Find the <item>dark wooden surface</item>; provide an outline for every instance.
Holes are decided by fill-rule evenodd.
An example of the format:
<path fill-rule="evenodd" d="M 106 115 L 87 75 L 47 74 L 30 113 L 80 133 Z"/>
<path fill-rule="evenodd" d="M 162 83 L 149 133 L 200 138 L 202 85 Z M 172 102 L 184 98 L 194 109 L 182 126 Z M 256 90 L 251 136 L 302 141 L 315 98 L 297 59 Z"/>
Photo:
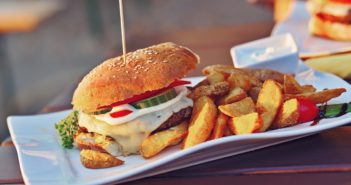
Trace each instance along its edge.
<path fill-rule="evenodd" d="M 222 159 L 207 163 L 135 181 L 126 184 L 205 184 L 286 184 L 351 184 L 351 126 L 344 126 L 311 136 L 286 143 L 247 153 Z M 274 23 L 257 23 L 259 24 L 242 26 L 235 28 L 218 28 L 206 30 L 192 30 L 179 32 L 179 36 L 175 33 L 153 36 L 149 36 L 150 40 L 138 44 L 134 43 L 134 47 L 141 47 L 153 42 L 159 42 L 169 38 L 168 41 L 174 41 L 188 46 L 196 51 L 203 58 L 201 66 L 194 72 L 190 75 L 200 75 L 202 66 L 218 63 L 230 64 L 229 49 L 232 46 L 239 43 L 245 42 L 269 35 Z M 0 147 L 0 183 L 23 183 L 21 178 L 17 160 L 17 156 L 13 147 Z M 41 111 L 43 112 L 51 112 L 70 108 L 70 101 L 73 90 L 76 84 L 72 84 L 71 88 L 67 89 L 62 92 Z M 210 39 L 205 41 L 199 39 L 201 34 L 208 35 Z M 211 39 L 210 35 L 214 35 L 217 37 Z"/>

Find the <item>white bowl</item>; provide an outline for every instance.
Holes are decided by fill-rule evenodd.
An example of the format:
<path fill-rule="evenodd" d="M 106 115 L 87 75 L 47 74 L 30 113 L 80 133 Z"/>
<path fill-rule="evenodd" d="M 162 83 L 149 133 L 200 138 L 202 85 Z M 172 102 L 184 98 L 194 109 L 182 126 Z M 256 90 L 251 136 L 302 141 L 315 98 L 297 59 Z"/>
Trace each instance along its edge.
<path fill-rule="evenodd" d="M 235 67 L 242 68 L 267 68 L 279 71 L 284 73 L 288 73 L 295 74 L 297 70 L 298 60 L 299 62 L 298 50 L 295 42 L 291 34 L 284 34 L 282 35 L 278 35 L 239 45 L 234 47 L 230 50 L 233 61 Z"/>

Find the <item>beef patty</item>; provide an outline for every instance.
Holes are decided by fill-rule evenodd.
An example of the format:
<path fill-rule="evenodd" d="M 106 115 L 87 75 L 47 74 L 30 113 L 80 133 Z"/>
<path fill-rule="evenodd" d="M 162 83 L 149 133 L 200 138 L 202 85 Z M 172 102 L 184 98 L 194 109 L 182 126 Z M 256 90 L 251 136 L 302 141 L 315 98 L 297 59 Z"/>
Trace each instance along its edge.
<path fill-rule="evenodd" d="M 182 109 L 176 113 L 175 113 L 170 117 L 163 123 L 154 131 L 151 133 L 155 133 L 159 131 L 165 130 L 169 128 L 173 127 L 181 123 L 185 120 L 189 118 L 191 118 L 190 117 L 192 113 L 192 107 L 187 107 Z"/>

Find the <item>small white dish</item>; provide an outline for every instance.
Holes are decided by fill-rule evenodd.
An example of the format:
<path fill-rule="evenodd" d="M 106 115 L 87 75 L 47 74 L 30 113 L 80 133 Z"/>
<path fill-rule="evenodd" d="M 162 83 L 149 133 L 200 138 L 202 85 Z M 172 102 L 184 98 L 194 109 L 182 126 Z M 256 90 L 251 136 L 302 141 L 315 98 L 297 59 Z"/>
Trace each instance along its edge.
<path fill-rule="evenodd" d="M 280 71 L 284 73 L 295 74 L 297 70 L 298 60 L 299 62 L 298 50 L 295 42 L 291 34 L 282 34 L 284 35 L 279 35 L 265 38 L 233 47 L 230 51 L 235 67 L 242 68 L 266 68 L 275 70 Z"/>
<path fill-rule="evenodd" d="M 225 137 L 219 139 L 208 141 L 185 150 L 181 150 L 179 145 L 169 148 L 153 158 L 146 160 L 137 155 L 120 158 L 125 161 L 124 165 L 106 169 L 99 169 L 95 170 L 84 168 L 80 162 L 78 149 L 65 150 L 60 146 L 54 125 L 54 123 L 65 117 L 69 111 L 48 114 L 24 116 L 9 116 L 8 121 L 9 129 L 16 148 L 23 178 L 26 184 L 32 185 L 63 184 L 81 185 L 113 183 L 114 184 L 126 182 L 183 168 L 226 157 L 232 156 L 285 142 L 320 132 L 350 123 L 351 119 L 351 113 L 335 118 L 321 120 L 317 125 L 311 126 L 312 121 L 291 127 L 264 132 L 246 135 L 237 135 Z M 338 103 L 351 102 L 351 86 L 343 80 L 333 75 L 315 71 L 300 62 L 296 79 L 303 84 L 312 84 L 319 90 L 326 88 L 344 87 L 348 90 L 339 97 L 332 100 L 329 104 Z M 205 77 L 198 77 L 196 78 L 188 78 L 194 85 Z"/>

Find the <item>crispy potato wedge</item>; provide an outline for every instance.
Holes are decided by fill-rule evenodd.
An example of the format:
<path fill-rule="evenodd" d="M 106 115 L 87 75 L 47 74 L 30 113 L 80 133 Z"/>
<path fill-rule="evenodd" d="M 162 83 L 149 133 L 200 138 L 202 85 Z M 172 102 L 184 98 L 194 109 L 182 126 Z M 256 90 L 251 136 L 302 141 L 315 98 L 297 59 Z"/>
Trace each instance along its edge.
<path fill-rule="evenodd" d="M 216 120 L 216 122 L 214 128 L 212 132 L 211 139 L 215 139 L 223 137 L 225 130 L 227 126 L 228 115 L 227 117 L 225 114 L 221 113 L 220 112 Z"/>
<path fill-rule="evenodd" d="M 239 87 L 243 89 L 244 91 L 248 91 L 251 87 L 251 83 L 249 77 L 243 73 L 238 73 L 236 74 L 231 74 L 227 79 L 228 84 L 229 82 L 229 88 L 231 89 Z"/>
<path fill-rule="evenodd" d="M 284 75 L 284 84 L 283 82 L 284 89 L 283 89 L 285 94 L 296 94 L 301 93 L 303 92 L 303 88 L 302 87 L 295 79 L 292 75 Z"/>
<path fill-rule="evenodd" d="M 280 88 L 274 80 L 266 80 L 263 85 L 261 90 L 258 96 L 258 99 L 256 103 L 256 108 L 261 117 L 263 121 L 263 125 L 260 130 L 262 132 L 268 129 L 271 125 L 277 113 L 283 102 L 283 96 L 281 88 Z"/>
<path fill-rule="evenodd" d="M 221 112 L 226 115 L 231 117 L 235 117 L 250 113 L 255 112 L 255 105 L 253 101 L 250 97 L 246 97 L 246 98 L 234 103 L 223 105 L 222 105 L 218 107 Z"/>
<path fill-rule="evenodd" d="M 285 94 L 285 100 L 288 100 L 293 98 L 302 97 L 312 100 L 314 103 L 318 104 L 327 102 L 330 100 L 339 96 L 343 93 L 346 92 L 346 89 L 342 88 L 337 88 L 335 89 L 330 89 L 324 90 L 317 92 L 313 92 L 298 94 Z"/>
<path fill-rule="evenodd" d="M 143 157 L 146 158 L 150 158 L 156 155 L 166 148 L 173 145 L 178 144 L 186 135 L 188 126 L 188 122 L 186 121 L 174 127 L 161 131 L 151 135 L 144 140 L 140 148 L 140 152 Z"/>
<path fill-rule="evenodd" d="M 211 134 L 213 128 L 216 120 L 217 114 L 217 108 L 213 101 L 208 97 L 207 96 L 203 96 L 195 101 L 192 116 L 189 124 L 188 133 L 186 137 L 183 142 L 183 148 L 185 149 L 201 143 L 207 140 Z"/>
<path fill-rule="evenodd" d="M 203 86 L 210 85 L 210 83 L 207 78 L 201 81 L 193 87 L 190 89 L 196 89 L 198 87 Z"/>
<path fill-rule="evenodd" d="M 220 73 L 226 77 L 224 78 L 228 78 L 230 75 L 235 74 L 244 75 L 248 76 L 250 81 L 253 86 L 262 86 L 262 82 L 255 76 L 250 75 L 252 74 L 247 74 L 247 71 L 244 69 L 235 68 L 235 67 L 227 65 L 212 65 L 204 68 L 202 72 L 204 73 L 202 74 L 208 75 L 213 72 L 215 71 Z"/>
<path fill-rule="evenodd" d="M 263 124 L 259 114 L 256 112 L 252 112 L 254 113 L 251 113 L 236 117 L 232 118 L 228 121 L 228 124 L 231 129 L 233 133 L 237 135 L 254 133 L 258 131 L 259 131 Z"/>
<path fill-rule="evenodd" d="M 219 72 L 226 76 L 227 77 L 231 74 L 236 72 L 241 70 L 239 69 L 234 68 L 234 66 L 226 65 L 211 65 L 206 67 L 202 70 L 203 74 L 208 75 L 213 72 Z"/>
<path fill-rule="evenodd" d="M 81 162 L 86 168 L 95 169 L 108 168 L 121 165 L 125 162 L 109 154 L 93 150 L 88 150 L 84 149 L 80 151 L 80 158 Z"/>
<path fill-rule="evenodd" d="M 244 69 L 250 76 L 254 76 L 255 77 L 263 82 L 267 80 L 273 80 L 282 84 L 284 83 L 284 74 L 277 71 L 272 70 L 268 69 Z"/>
<path fill-rule="evenodd" d="M 241 88 L 240 87 L 236 87 L 231 90 L 230 91 L 227 95 L 224 96 L 217 100 L 219 101 L 215 102 L 219 105 L 221 105 L 233 103 L 243 99 L 248 96 L 247 95 L 246 92 Z"/>
<path fill-rule="evenodd" d="M 299 110 L 299 104 L 298 100 L 294 98 L 284 102 L 282 107 L 279 112 L 275 121 L 273 122 L 272 127 L 275 128 L 281 128 L 285 127 L 292 126 L 298 123 L 299 115 L 300 117 Z"/>
<path fill-rule="evenodd" d="M 228 82 L 218 82 L 218 83 L 211 85 L 200 86 L 194 89 L 188 96 L 189 98 L 193 99 L 197 99 L 203 96 L 220 96 L 226 94 L 229 90 L 229 86 Z"/>
<path fill-rule="evenodd" d="M 310 85 L 304 85 L 302 86 L 303 92 L 303 93 L 316 92 L 316 88 L 314 86 Z"/>
<path fill-rule="evenodd" d="M 248 96 L 251 97 L 254 102 L 257 102 L 258 97 L 260 90 L 261 92 L 261 87 L 252 87 L 248 92 Z"/>
<path fill-rule="evenodd" d="M 211 85 L 213 85 L 217 83 L 222 82 L 226 80 L 226 76 L 223 74 L 219 72 L 215 71 L 213 72 L 211 72 L 207 77 L 207 79 Z"/>
<path fill-rule="evenodd" d="M 230 128 L 229 127 L 228 122 L 227 120 L 227 124 L 225 129 L 224 132 L 223 136 L 226 137 L 226 136 L 230 136 L 234 135 L 234 134 Z"/>

